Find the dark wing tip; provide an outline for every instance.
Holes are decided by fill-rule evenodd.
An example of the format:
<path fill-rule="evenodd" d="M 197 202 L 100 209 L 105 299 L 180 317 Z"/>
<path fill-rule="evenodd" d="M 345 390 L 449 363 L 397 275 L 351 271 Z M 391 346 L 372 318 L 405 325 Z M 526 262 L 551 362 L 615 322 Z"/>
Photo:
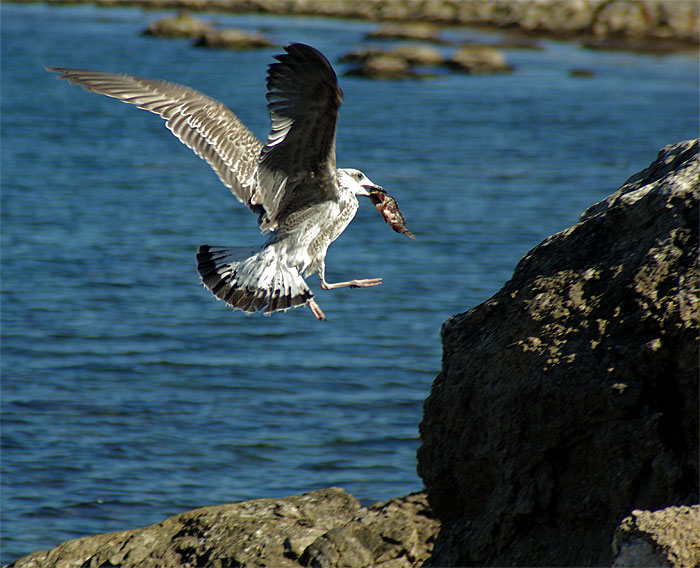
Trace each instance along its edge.
<path fill-rule="evenodd" d="M 288 80 L 296 75 L 323 76 L 326 81 L 335 85 L 339 95 L 340 100 L 342 100 L 342 92 L 337 85 L 337 76 L 329 60 L 318 50 L 306 44 L 300 43 L 293 43 L 284 47 L 285 53 L 274 56 L 277 62 L 270 64 L 268 69 L 267 84 L 268 91 L 278 86 L 280 81 Z"/>
<path fill-rule="evenodd" d="M 297 60 L 315 60 L 323 65 L 335 75 L 334 71 L 331 64 L 325 56 L 318 50 L 306 44 L 300 43 L 293 43 L 283 47 L 289 56 Z M 275 57 L 279 60 L 287 56 L 283 54 Z"/>

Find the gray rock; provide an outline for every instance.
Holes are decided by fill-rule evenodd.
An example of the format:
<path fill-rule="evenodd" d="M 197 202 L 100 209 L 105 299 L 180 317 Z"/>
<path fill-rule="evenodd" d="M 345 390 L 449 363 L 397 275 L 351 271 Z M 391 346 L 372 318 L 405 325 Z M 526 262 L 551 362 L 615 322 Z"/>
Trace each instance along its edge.
<path fill-rule="evenodd" d="M 691 506 L 669 507 L 655 512 L 636 510 L 628 517 L 624 519 L 616 531 L 613 543 L 614 562 L 612 567 L 659 567 L 692 568 L 700 566 L 700 505 Z"/>
<path fill-rule="evenodd" d="M 650 167 L 630 178 L 616 193 L 585 211 L 577 224 L 544 240 L 519 262 L 510 281 L 492 298 L 468 312 L 449 318 L 442 327 L 443 367 L 424 406 L 418 467 L 435 513 L 443 522 L 429 566 L 493 565 L 611 565 L 610 543 L 618 522 L 631 511 L 698 502 L 698 339 L 700 324 L 700 262 L 697 255 L 700 188 L 698 140 L 665 147 Z"/>
<path fill-rule="evenodd" d="M 171 517 L 160 523 L 141 529 L 85 537 L 66 542 L 48 551 L 38 551 L 9 564 L 10 568 L 66 568 L 78 566 L 119 566 L 123 568 L 161 567 L 178 568 L 201 566 L 220 568 L 231 566 L 297 568 L 301 566 L 330 567 L 342 565 L 351 568 L 371 565 L 386 568 L 408 568 L 421 565 L 429 555 L 439 523 L 432 518 L 424 494 L 416 494 L 363 508 L 355 498 L 338 488 L 330 488 L 281 499 L 261 499 L 226 505 L 205 507 Z"/>
<path fill-rule="evenodd" d="M 388 51 L 376 46 L 369 46 L 356 49 L 346 54 L 339 58 L 339 62 L 363 62 L 372 57 L 380 55 L 386 55 Z"/>
<path fill-rule="evenodd" d="M 413 45 L 400 45 L 389 51 L 373 46 L 361 48 L 340 57 L 340 62 L 357 62 L 361 64 L 348 70 L 344 75 L 359 76 L 378 79 L 425 78 L 429 75 L 419 74 L 414 70 L 414 66 L 429 67 L 435 67 L 444 63 L 444 57 L 438 49 L 428 46 L 412 44 Z"/>
<path fill-rule="evenodd" d="M 243 50 L 274 47 L 274 44 L 261 35 L 233 28 L 219 30 L 209 30 L 197 37 L 192 45 L 203 47 L 221 49 Z"/>
<path fill-rule="evenodd" d="M 391 54 L 397 57 L 404 59 L 409 65 L 426 66 L 430 67 L 438 66 L 444 63 L 444 57 L 441 51 L 435 47 L 424 45 L 410 44 L 408 45 L 400 45 L 391 50 Z"/>
<path fill-rule="evenodd" d="M 485 74 L 511 72 L 514 68 L 507 64 L 505 57 L 502 51 L 492 46 L 482 45 L 464 45 L 457 52 L 450 57 L 446 63 L 451 69 L 472 74 Z"/>
<path fill-rule="evenodd" d="M 359 67 L 352 68 L 345 73 L 346 76 L 360 76 L 375 79 L 392 79 L 413 78 L 418 77 L 406 60 L 388 53 L 382 53 L 375 55 L 371 55 L 364 59 Z"/>
<path fill-rule="evenodd" d="M 365 35 L 369 39 L 400 39 L 419 40 L 434 43 L 444 43 L 440 36 L 441 30 L 437 25 L 427 22 L 405 22 L 403 23 L 385 23 L 375 30 Z"/>
<path fill-rule="evenodd" d="M 156 21 L 150 24 L 141 34 L 148 35 L 174 38 L 197 37 L 208 32 L 213 31 L 213 27 L 207 23 L 193 16 L 187 11 L 183 11 L 173 17 L 167 17 Z"/>

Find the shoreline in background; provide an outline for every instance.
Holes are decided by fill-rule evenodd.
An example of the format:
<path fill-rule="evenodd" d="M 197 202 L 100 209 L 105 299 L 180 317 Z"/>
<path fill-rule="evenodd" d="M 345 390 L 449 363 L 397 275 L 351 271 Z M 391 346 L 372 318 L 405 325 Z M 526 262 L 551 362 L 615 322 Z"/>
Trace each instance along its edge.
<path fill-rule="evenodd" d="M 584 3 L 570 2 L 563 0 L 545 0 L 538 2 L 526 2 L 515 0 L 487 0 L 471 1 L 437 0 L 422 2 L 415 0 L 336 0 L 329 2 L 322 0 L 43 0 L 49 4 L 76 4 L 87 3 L 107 7 L 135 6 L 147 9 L 164 9 L 240 13 L 266 13 L 280 15 L 308 15 L 376 21 L 430 22 L 441 25 L 470 26 L 526 35 L 581 41 L 587 47 L 652 52 L 697 51 L 700 45 L 700 3 L 690 0 L 652 0 L 634 3 L 620 0 L 594 0 Z M 39 0 L 12 0 L 21 3 L 34 2 Z"/>

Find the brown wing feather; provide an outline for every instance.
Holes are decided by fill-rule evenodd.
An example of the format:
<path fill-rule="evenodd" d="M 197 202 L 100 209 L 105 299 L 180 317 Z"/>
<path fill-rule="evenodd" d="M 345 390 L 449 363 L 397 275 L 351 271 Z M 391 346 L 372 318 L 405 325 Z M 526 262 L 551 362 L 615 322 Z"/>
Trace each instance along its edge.
<path fill-rule="evenodd" d="M 336 178 L 335 141 L 338 110 L 342 100 L 342 92 L 338 86 L 336 75 L 327 59 L 312 47 L 302 44 L 293 44 L 285 48 L 288 53 L 277 56 L 278 62 L 270 65 L 267 81 L 267 97 L 271 120 L 271 130 L 259 159 L 258 186 L 250 202 L 264 206 L 267 215 L 262 221 L 262 228 L 274 229 L 283 218 L 295 211 L 314 203 L 336 198 Z"/>
<path fill-rule="evenodd" d="M 264 146 L 228 107 L 188 87 L 164 81 L 141 78 L 125 74 L 116 74 L 47 66 L 47 70 L 59 73 L 60 77 L 87 90 L 115 98 L 161 116 L 166 120 L 166 125 L 177 138 L 211 166 L 221 180 L 241 202 L 252 208 L 250 200 L 256 181 L 257 159 Z"/>

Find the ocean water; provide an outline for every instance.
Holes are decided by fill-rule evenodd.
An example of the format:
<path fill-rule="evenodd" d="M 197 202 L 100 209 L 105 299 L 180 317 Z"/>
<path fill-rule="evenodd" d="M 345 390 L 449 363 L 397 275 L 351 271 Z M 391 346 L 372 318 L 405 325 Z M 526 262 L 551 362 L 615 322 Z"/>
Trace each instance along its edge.
<path fill-rule="evenodd" d="M 494 77 L 445 73 L 426 81 L 377 81 L 340 77 L 345 96 L 338 131 L 338 165 L 359 168 L 396 197 L 417 241 L 393 233 L 366 201 L 349 229 L 328 249 L 328 281 L 382 276 L 385 284 L 372 289 L 321 291 L 315 277 L 308 279 L 329 321 L 316 322 L 307 308 L 267 317 L 234 313 L 198 284 L 194 255 L 198 244 L 253 245 L 261 241 L 253 216 L 231 196 L 210 170 L 167 132 L 157 117 L 59 81 L 42 69 L 46 65 L 121 71 L 188 84 L 228 104 L 260 138 L 267 134 L 264 83 L 266 68 L 279 49 L 240 52 L 197 50 L 186 41 L 140 37 L 145 24 L 164 15 L 160 11 L 1 3 L 2 392 L 1 563 L 78 536 L 145 526 L 194 507 L 261 497 L 278 497 L 333 485 L 344 487 L 366 504 L 422 489 L 415 469 L 422 404 L 440 367 L 442 321 L 489 298 L 508 280 L 517 261 L 545 237 L 574 223 L 585 208 L 616 190 L 628 176 L 647 166 L 661 146 L 698 135 L 698 64 L 693 55 L 659 56 L 584 50 L 575 44 L 543 41 L 543 51 L 507 51 L 514 73 Z M 328 19 L 218 14 L 207 16 L 223 24 L 264 32 L 276 43 L 303 41 L 322 50 L 342 73 L 339 56 L 359 46 L 374 23 Z M 446 35 L 455 40 L 496 40 L 499 36 L 452 28 Z M 592 79 L 570 77 L 574 67 L 594 70 Z"/>

